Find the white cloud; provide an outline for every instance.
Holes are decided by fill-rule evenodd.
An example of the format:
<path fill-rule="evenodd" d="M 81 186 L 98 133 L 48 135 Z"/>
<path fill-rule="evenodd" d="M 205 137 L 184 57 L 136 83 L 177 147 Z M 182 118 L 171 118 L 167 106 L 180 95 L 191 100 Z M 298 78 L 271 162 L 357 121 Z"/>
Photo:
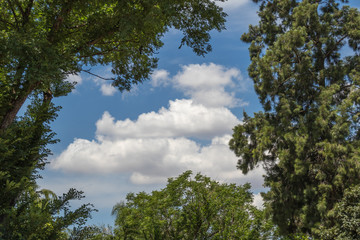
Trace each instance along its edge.
<path fill-rule="evenodd" d="M 151 85 L 155 87 L 163 86 L 167 86 L 169 83 L 169 72 L 163 69 L 159 69 L 161 70 L 156 70 L 152 73 L 151 78 Z"/>
<path fill-rule="evenodd" d="M 78 85 L 82 84 L 82 80 L 81 76 L 74 74 L 70 74 L 69 76 L 68 74 L 66 81 L 73 83 L 76 83 Z"/>
<path fill-rule="evenodd" d="M 252 1 L 249 0 L 228 0 L 224 2 L 218 2 L 218 5 L 224 8 L 225 11 L 232 11 Z"/>
<path fill-rule="evenodd" d="M 165 70 L 159 70 L 153 73 L 151 85 L 156 86 L 164 86 L 170 83 L 177 89 L 183 92 L 186 96 L 191 98 L 194 102 L 194 103 L 201 104 L 207 107 L 236 107 L 246 105 L 247 103 L 236 97 L 236 92 L 239 91 L 244 90 L 246 81 L 242 78 L 240 70 L 233 68 L 227 68 L 221 65 L 211 63 L 209 64 L 193 64 L 182 66 L 181 71 L 171 78 L 169 77 L 169 73 Z"/>
<path fill-rule="evenodd" d="M 67 76 L 66 81 L 73 83 L 76 83 L 74 84 L 78 85 L 82 84 L 82 79 L 80 75 L 72 74 L 71 74 Z"/>
<path fill-rule="evenodd" d="M 117 89 L 110 84 L 106 84 L 102 83 L 100 89 L 100 90 L 104 96 L 113 96 L 117 91 Z"/>
<path fill-rule="evenodd" d="M 72 93 L 78 93 L 78 92 L 76 88 L 76 87 L 82 84 L 83 80 L 81 76 L 76 74 L 71 74 L 69 75 L 68 75 L 65 81 L 69 82 L 75 85 L 75 87 L 73 90 L 72 88 Z"/>
<path fill-rule="evenodd" d="M 249 181 L 256 187 L 260 187 L 262 183 L 262 169 L 256 170 L 251 172 L 245 176 L 235 167 L 237 159 L 229 149 L 227 143 L 224 139 L 229 140 L 230 135 L 223 137 L 223 141 L 219 141 L 219 138 L 215 138 L 209 146 L 201 146 L 194 141 L 184 138 L 167 138 L 123 139 L 111 141 L 106 140 L 100 141 L 80 139 L 76 139 L 52 164 L 53 169 L 61 169 L 67 172 L 73 172 L 91 174 L 104 174 L 116 173 L 129 174 L 131 182 L 135 184 L 143 184 L 164 183 L 168 177 L 176 176 L 187 170 L 192 170 L 195 172 L 200 172 L 219 181 L 244 183 L 244 180 Z"/>
<path fill-rule="evenodd" d="M 227 108 L 210 108 L 199 104 L 195 104 L 192 100 L 182 100 L 169 101 L 169 109 L 162 108 L 157 112 L 142 113 L 134 122 L 129 119 L 116 121 L 108 112 L 105 112 L 100 120 L 96 122 L 97 129 L 96 134 L 99 139 L 115 139 L 161 137 L 192 137 L 206 139 L 210 139 L 216 136 L 226 134 L 232 133 L 232 128 L 240 122 Z"/>
<path fill-rule="evenodd" d="M 237 157 L 229 150 L 228 144 L 233 127 L 240 122 L 227 108 L 207 108 L 190 100 L 183 100 L 170 101 L 169 109 L 161 108 L 158 112 L 142 113 L 135 122 L 129 119 L 116 121 L 108 112 L 104 113 L 101 119 L 97 121 L 96 140 L 76 139 L 51 164 L 54 169 L 60 169 L 66 172 L 74 172 L 88 174 L 104 174 L 121 173 L 129 176 L 129 180 L 134 184 L 145 184 L 164 183 L 168 177 L 174 177 L 189 169 L 212 177 L 220 181 L 245 183 L 245 179 L 249 180 L 258 187 L 262 185 L 262 174 L 257 171 L 253 171 L 247 176 L 242 175 L 236 168 Z M 203 146 L 187 137 L 208 139 L 212 141 L 207 145 Z"/>
<path fill-rule="evenodd" d="M 182 71 L 177 74 L 174 78 L 176 87 L 184 91 L 185 94 L 193 99 L 195 103 L 200 103 L 210 107 L 221 107 L 219 106 L 233 107 L 241 105 L 241 101 L 235 97 L 235 91 L 229 91 L 228 87 L 233 89 L 239 87 L 239 83 L 243 80 L 240 71 L 235 68 L 226 68 L 223 66 L 211 63 L 209 64 L 192 64 L 182 67 Z"/>

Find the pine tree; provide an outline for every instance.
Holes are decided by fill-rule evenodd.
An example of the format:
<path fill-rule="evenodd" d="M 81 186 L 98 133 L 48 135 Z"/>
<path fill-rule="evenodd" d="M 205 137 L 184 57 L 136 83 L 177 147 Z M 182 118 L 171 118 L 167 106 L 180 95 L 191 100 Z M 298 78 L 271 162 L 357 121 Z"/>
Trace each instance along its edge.
<path fill-rule="evenodd" d="M 237 167 L 246 173 L 262 163 L 266 170 L 265 185 L 270 189 L 264 196 L 267 205 L 272 213 L 274 222 L 278 224 L 283 234 L 291 234 L 296 232 L 317 233 L 316 228 L 328 228 L 334 225 L 337 220 L 331 213 L 336 203 L 343 198 L 345 190 L 360 183 L 360 59 L 359 55 L 360 39 L 360 15 L 358 9 L 345 5 L 347 1 L 325 0 L 266 0 L 253 0 L 260 4 L 260 23 L 256 26 L 249 25 L 249 31 L 242 36 L 243 41 L 251 44 L 249 48 L 251 63 L 248 69 L 264 111 L 255 113 L 253 118 L 244 113 L 244 124 L 235 127 L 230 147 L 239 158 Z"/>

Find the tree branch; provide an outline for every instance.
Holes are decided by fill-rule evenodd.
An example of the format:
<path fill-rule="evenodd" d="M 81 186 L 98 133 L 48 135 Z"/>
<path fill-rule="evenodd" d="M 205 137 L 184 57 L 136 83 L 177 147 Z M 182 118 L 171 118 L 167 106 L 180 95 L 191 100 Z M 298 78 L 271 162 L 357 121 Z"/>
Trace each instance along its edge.
<path fill-rule="evenodd" d="M 325 59 L 327 59 L 331 53 L 335 50 L 336 46 L 338 46 L 347 36 L 348 38 L 348 35 L 344 35 L 343 37 L 336 42 L 334 46 L 331 50 L 327 52 L 324 58 Z"/>
<path fill-rule="evenodd" d="M 117 48 L 121 45 L 120 44 L 114 47 L 114 48 L 102 51 L 97 52 L 92 54 L 86 55 L 80 55 L 79 58 L 84 58 L 97 56 L 101 55 L 105 55 L 107 53 L 116 52 L 120 52 L 124 50 L 119 49 Z"/>
<path fill-rule="evenodd" d="M 95 74 L 89 71 L 92 69 L 88 70 L 82 70 L 82 71 L 98 78 L 99 78 L 103 80 L 109 81 L 113 81 L 116 79 L 114 78 L 105 78 L 96 74 Z"/>
<path fill-rule="evenodd" d="M 19 24 L 17 17 L 13 6 L 10 0 L 7 0 L 8 3 L 13 15 L 17 26 L 18 26 L 18 22 Z"/>
<path fill-rule="evenodd" d="M 72 9 L 71 3 L 74 1 L 69 1 L 65 3 L 64 4 L 59 12 L 60 13 L 56 15 L 52 26 L 50 31 L 48 37 L 47 37 L 50 42 L 53 42 L 55 33 L 59 30 L 64 20 L 64 16 L 68 14 Z"/>
<path fill-rule="evenodd" d="M 0 17 L 0 22 L 2 22 L 9 25 L 13 27 L 15 27 L 12 23 L 1 18 Z"/>
<path fill-rule="evenodd" d="M 32 10 L 34 0 L 30 0 L 23 14 L 23 25 L 24 25 L 29 22 L 29 17 L 31 12 L 31 8 Z"/>
<path fill-rule="evenodd" d="M 4 132 L 13 122 L 18 112 L 23 105 L 26 100 L 31 93 L 40 83 L 41 82 L 37 82 L 33 84 L 28 84 L 28 86 L 24 88 L 24 90 L 19 92 L 21 93 L 11 102 L 11 108 L 7 110 L 7 111 L 2 120 L 0 124 L 0 134 Z"/>

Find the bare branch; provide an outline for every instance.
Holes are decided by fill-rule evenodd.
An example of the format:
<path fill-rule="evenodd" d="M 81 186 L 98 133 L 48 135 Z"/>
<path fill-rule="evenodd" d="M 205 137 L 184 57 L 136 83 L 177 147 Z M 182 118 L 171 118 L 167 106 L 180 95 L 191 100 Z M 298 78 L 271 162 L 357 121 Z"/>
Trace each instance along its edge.
<path fill-rule="evenodd" d="M 104 80 L 109 81 L 113 81 L 117 79 L 113 78 L 105 78 L 96 74 L 95 74 L 89 71 L 92 69 L 88 69 L 90 70 L 81 70 L 84 72 L 96 77 L 101 79 Z"/>

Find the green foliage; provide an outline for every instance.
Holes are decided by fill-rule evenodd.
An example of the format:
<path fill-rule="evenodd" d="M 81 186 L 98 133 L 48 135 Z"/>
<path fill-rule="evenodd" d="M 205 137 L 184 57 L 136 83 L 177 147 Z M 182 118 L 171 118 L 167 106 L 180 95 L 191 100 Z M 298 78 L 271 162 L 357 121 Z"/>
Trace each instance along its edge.
<path fill-rule="evenodd" d="M 79 200 L 83 198 L 82 192 L 80 192 L 74 189 L 70 189 L 67 194 L 57 197 L 55 194 L 48 190 L 36 191 L 34 188 L 30 187 L 20 195 L 16 203 L 16 206 L 11 209 L 2 225 L 0 225 L 0 239 L 25 239 L 32 240 L 69 239 L 69 237 L 66 233 L 65 229 L 72 225 L 77 225 L 78 232 L 84 231 L 83 225 L 90 216 L 90 212 L 94 211 L 91 204 L 85 204 L 75 210 L 71 210 L 69 204 L 69 200 Z"/>
<path fill-rule="evenodd" d="M 69 240 L 83 239 L 94 240 L 113 240 L 117 239 L 114 235 L 113 231 L 111 226 L 96 226 L 92 225 L 94 226 L 88 226 L 84 228 L 79 230 L 74 228 L 74 229 L 70 231 L 71 235 L 71 239 L 70 237 Z"/>
<path fill-rule="evenodd" d="M 263 212 L 257 209 L 251 205 L 252 200 L 252 196 L 249 190 L 251 185 L 237 186 L 234 184 L 221 184 L 197 173 L 194 179 L 191 179 L 191 171 L 187 171 L 175 179 L 170 178 L 166 187 L 159 191 L 154 191 L 150 194 L 143 192 L 136 194 L 131 193 L 127 195 L 127 199 L 126 203 L 120 203 L 115 206 L 112 213 L 116 215 L 115 226 L 115 236 L 120 239 L 255 239 L 269 239 L 273 225 L 267 222 Z"/>
<path fill-rule="evenodd" d="M 327 240 L 351 240 L 360 239 L 360 185 L 358 185 L 349 188 L 345 191 L 343 199 L 335 205 L 334 209 L 329 213 L 329 221 L 333 221 L 334 223 L 331 228 L 327 228 L 325 224 L 324 224 L 319 227 L 318 234 L 322 239 Z"/>
<path fill-rule="evenodd" d="M 347 1 L 323 0 L 272 0 L 270 1 L 254 1 L 260 3 L 260 23 L 256 26 L 250 25 L 249 32 L 242 36 L 242 40 L 251 44 L 249 49 L 251 61 L 248 71 L 254 82 L 255 89 L 265 112 L 254 113 L 254 117 L 244 116 L 244 124 L 235 127 L 230 147 L 239 158 L 238 168 L 246 173 L 262 163 L 266 168 L 265 185 L 271 189 L 264 195 L 266 202 L 272 213 L 274 223 L 278 225 L 283 234 L 304 233 L 320 233 L 315 229 L 320 225 L 330 229 L 340 219 L 334 219 L 331 215 L 337 203 L 343 199 L 345 193 L 350 186 L 360 183 L 360 89 L 359 58 L 358 54 L 360 39 L 360 15 L 358 10 L 339 3 Z"/>
<path fill-rule="evenodd" d="M 171 28 L 179 30 L 184 34 L 180 46 L 189 45 L 197 55 L 204 55 L 211 50 L 209 31 L 214 30 L 220 31 L 225 28 L 224 24 L 226 14 L 217 6 L 213 0 L 177 0 L 173 1 L 155 0 L 142 1 L 138 0 L 76 0 L 72 1 L 58 0 L 11 0 L 0 2 L 0 85 L 1 91 L 0 98 L 7 99 L 7 104 L 0 105 L 0 130 L 6 129 L 12 122 L 19 109 L 30 94 L 35 91 L 42 91 L 55 96 L 67 95 L 73 86 L 68 82 L 64 81 L 69 74 L 75 74 L 84 71 L 91 74 L 91 66 L 100 65 L 111 65 L 114 77 L 104 80 L 111 80 L 113 85 L 122 90 L 129 90 L 132 84 L 140 83 L 149 77 L 152 70 L 156 67 L 157 59 L 154 55 L 164 45 L 160 38 Z"/>
<path fill-rule="evenodd" d="M 47 100 L 41 99 L 39 95 L 35 95 L 24 116 L 15 121 L 0 138 L 0 182 L 1 186 L 0 191 L 0 224 L 7 212 L 16 205 L 16 201 L 23 192 L 28 190 L 34 186 L 35 179 L 38 177 L 38 170 L 43 168 L 46 162 L 46 157 L 51 153 L 46 147 L 47 144 L 55 143 L 54 134 L 50 129 L 49 124 L 56 116 L 56 112 L 58 108 L 54 107 L 52 103 Z"/>
<path fill-rule="evenodd" d="M 71 225 L 78 225 L 80 230 L 93 210 L 91 205 L 86 204 L 75 210 L 70 210 L 69 203 L 70 200 L 83 198 L 82 193 L 71 188 L 68 193 L 60 197 L 55 196 L 52 192 L 48 190 L 36 191 L 37 187 L 34 181 L 39 177 L 38 170 L 43 169 L 46 163 L 46 159 L 50 153 L 46 146 L 57 141 L 53 139 L 55 134 L 50 129 L 49 124 L 57 115 L 58 108 L 53 105 L 46 94 L 32 94 L 32 101 L 24 115 L 13 122 L 7 130 L 3 132 L 0 138 L 0 163 L 1 167 L 0 172 L 0 239 L 67 239 L 65 229 Z"/>

